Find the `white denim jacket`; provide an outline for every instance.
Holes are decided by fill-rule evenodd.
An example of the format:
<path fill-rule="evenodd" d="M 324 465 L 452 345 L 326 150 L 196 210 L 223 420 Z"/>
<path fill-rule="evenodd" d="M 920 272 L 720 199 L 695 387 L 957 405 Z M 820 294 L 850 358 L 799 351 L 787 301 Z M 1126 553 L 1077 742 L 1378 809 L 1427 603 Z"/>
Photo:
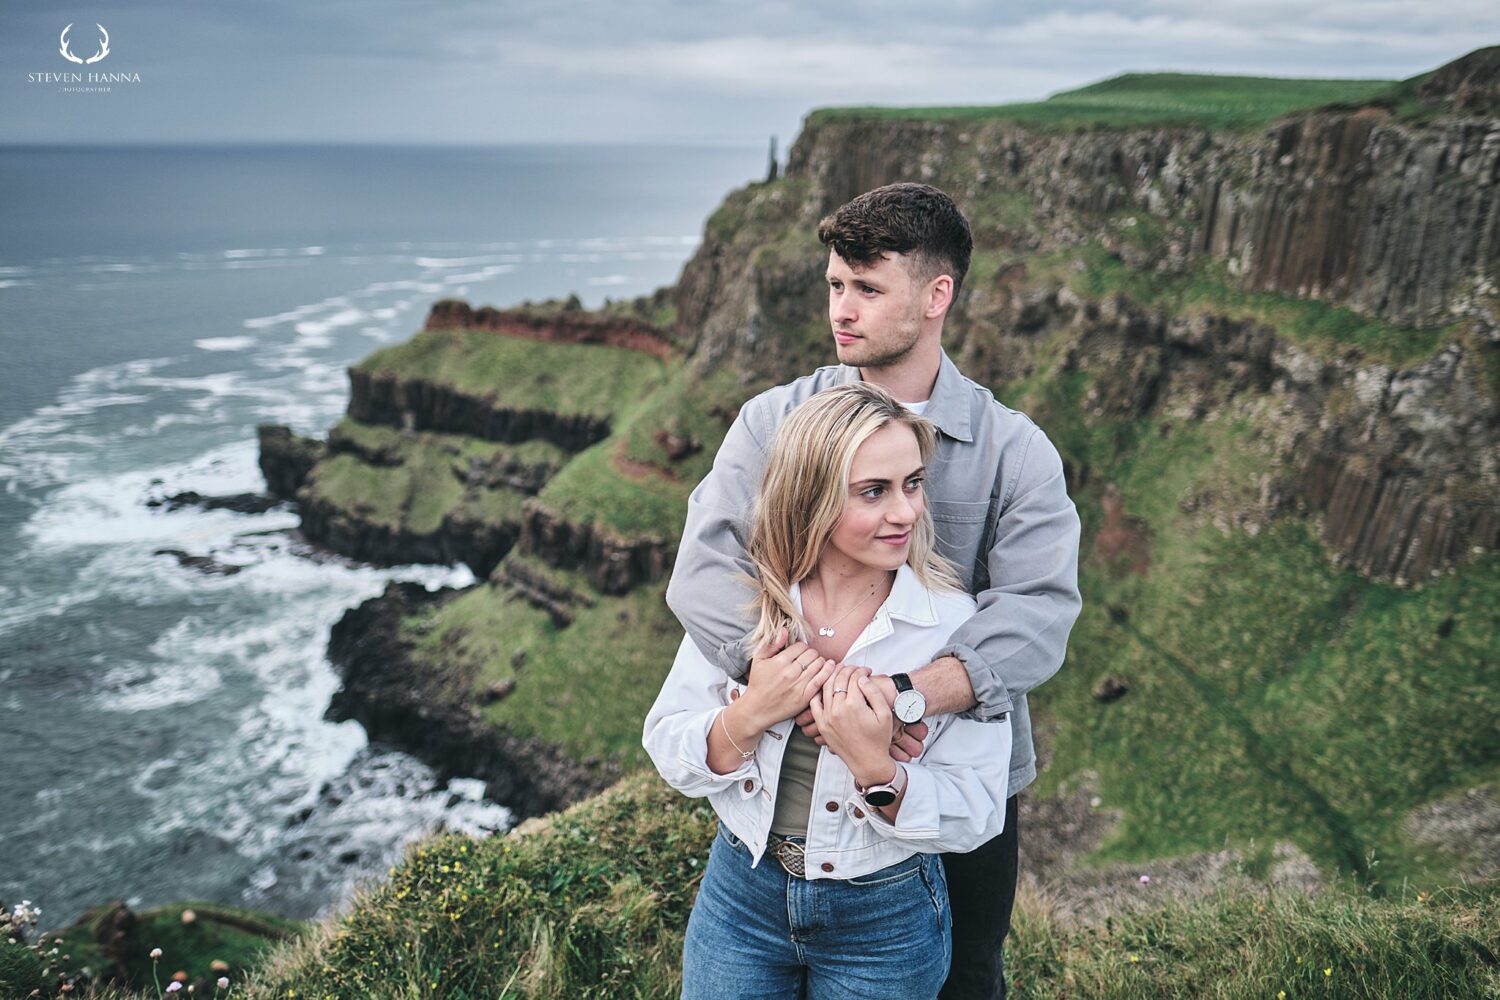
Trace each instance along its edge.
<path fill-rule="evenodd" d="M 905 765 L 909 781 L 895 824 L 864 803 L 847 766 L 825 746 L 819 755 L 807 832 L 806 871 L 809 878 L 851 879 L 889 866 L 917 852 L 969 852 L 1001 832 L 1004 820 L 1012 736 L 1010 721 L 980 722 L 943 714 L 927 719 L 931 730 L 920 760 Z M 707 764 L 707 736 L 734 692 L 746 689 L 703 656 L 695 643 L 685 636 L 668 677 L 644 724 L 643 745 L 666 782 L 690 797 L 707 797 L 723 823 L 752 850 L 755 865 L 764 855 L 773 818 L 785 742 L 793 724 L 789 719 L 765 731 L 752 758 L 730 774 L 715 774 Z M 876 674 L 891 674 L 928 661 L 977 606 L 969 594 L 934 593 L 923 587 L 908 566 L 900 567 L 890 595 L 848 651 L 844 663 L 869 667 Z M 794 587 L 791 594 L 800 611 L 800 588 Z"/>

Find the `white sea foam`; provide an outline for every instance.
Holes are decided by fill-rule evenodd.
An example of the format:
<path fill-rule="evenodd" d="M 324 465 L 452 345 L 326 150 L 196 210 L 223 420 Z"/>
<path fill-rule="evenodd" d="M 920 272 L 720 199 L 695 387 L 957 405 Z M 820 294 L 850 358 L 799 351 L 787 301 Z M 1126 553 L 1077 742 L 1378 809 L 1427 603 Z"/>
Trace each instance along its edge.
<path fill-rule="evenodd" d="M 454 275 L 445 275 L 442 282 L 446 285 L 454 285 L 472 281 L 483 281 L 498 275 L 509 273 L 515 270 L 514 265 L 506 264 L 487 266 L 476 272 L 471 272 Z"/>
<path fill-rule="evenodd" d="M 489 264 L 514 263 L 519 260 L 519 255 L 511 254 L 502 255 L 483 255 L 452 258 L 426 257 L 421 256 L 415 257 L 413 261 L 417 266 L 427 269 L 440 269 L 477 266 Z"/>
<path fill-rule="evenodd" d="M 254 346 L 256 342 L 254 338 L 246 336 L 207 338 L 194 340 L 194 345 L 202 350 L 213 352 L 240 351 Z"/>
<path fill-rule="evenodd" d="M 20 287 L 34 285 L 33 281 L 26 279 L 0 279 L 0 288 Z"/>
<path fill-rule="evenodd" d="M 605 275 L 607 276 L 593 277 L 587 280 L 590 286 L 613 286 L 622 285 L 628 283 L 630 279 L 626 275 L 620 274 Z"/>

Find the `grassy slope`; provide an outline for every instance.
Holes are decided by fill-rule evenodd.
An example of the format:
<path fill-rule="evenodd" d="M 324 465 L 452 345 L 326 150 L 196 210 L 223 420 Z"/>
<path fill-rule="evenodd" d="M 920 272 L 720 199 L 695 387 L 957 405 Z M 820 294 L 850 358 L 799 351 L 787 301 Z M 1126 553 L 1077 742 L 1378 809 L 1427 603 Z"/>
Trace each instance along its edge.
<path fill-rule="evenodd" d="M 642 352 L 598 345 L 544 343 L 480 330 L 424 330 L 409 341 L 376 352 L 355 367 L 366 372 L 390 372 L 437 383 L 482 396 L 493 394 L 498 405 L 515 410 L 535 409 L 563 415 L 585 415 L 614 420 L 659 382 L 664 372 L 664 363 Z"/>
<path fill-rule="evenodd" d="M 983 106 L 923 107 L 855 107 L 822 109 L 811 115 L 810 124 L 873 118 L 935 120 L 1006 120 L 1041 129 L 1118 128 L 1182 125 L 1241 130 L 1261 127 L 1286 114 L 1325 105 L 1361 103 L 1390 94 L 1396 82 L 1387 80 L 1286 79 L 1173 73 L 1128 73 L 1036 102 Z"/>
<path fill-rule="evenodd" d="M 348 451 L 319 462 L 305 484 L 314 497 L 356 514 L 363 520 L 422 535 L 436 530 L 448 514 L 462 514 L 478 521 L 519 523 L 524 494 L 504 487 L 466 489 L 460 477 L 474 460 L 486 463 L 508 459 L 529 464 L 561 465 L 566 454 L 544 441 L 505 445 L 459 435 L 402 431 L 391 428 L 367 426 L 345 418 L 334 432 L 357 441 L 362 448 L 384 452 L 395 465 L 371 465 Z"/>
<path fill-rule="evenodd" d="M 250 997 L 301 997 L 600 998 L 676 996 L 683 930 L 715 827 L 709 810 L 670 791 L 653 775 L 640 775 L 604 795 L 551 818 L 530 835 L 477 841 L 457 834 L 429 840 L 415 849 L 387 882 L 363 892 L 348 915 L 324 927 L 317 938 L 281 949 L 254 982 Z M 1277 995 L 1370 998 L 1480 997 L 1497 984 L 1493 961 L 1500 944 L 1500 897 L 1493 888 L 1384 902 L 1336 889 L 1321 896 L 1218 897 L 1157 912 L 1118 918 L 1105 927 L 1075 927 L 1055 921 L 1043 900 L 1022 896 L 1006 955 L 1018 997 L 1268 997 Z"/>
<path fill-rule="evenodd" d="M 1001 397 L 1035 416 L 1067 457 L 1114 483 L 1151 543 L 1151 567 L 1144 578 L 1093 558 L 1087 542 L 1101 522 L 1097 490 L 1075 496 L 1086 526 L 1081 578 L 1086 603 L 1064 669 L 1033 697 L 1040 716 L 1054 727 L 1054 759 L 1040 787 L 1050 790 L 1093 770 L 1106 804 L 1123 809 L 1124 821 L 1102 856 L 1139 859 L 1277 838 L 1291 838 L 1321 862 L 1349 872 L 1381 860 L 1370 877 L 1389 883 L 1407 875 L 1427 884 L 1442 878 L 1443 860 L 1402 841 L 1398 822 L 1415 805 L 1494 774 L 1500 764 L 1500 664 L 1490 655 L 1500 604 L 1500 557 L 1488 556 L 1415 592 L 1373 582 L 1329 563 L 1308 524 L 1284 519 L 1254 537 L 1238 529 L 1225 534 L 1179 506 L 1184 497 L 1208 490 L 1228 500 L 1252 496 L 1266 460 L 1252 436 L 1253 419 L 1226 410 L 1197 423 L 1159 419 L 1128 425 L 1090 423 L 1079 402 L 1089 386 L 1086 373 L 1055 380 L 1042 373 Z M 1132 690 L 1120 702 L 1101 706 L 1089 696 L 1094 682 L 1111 673 L 1128 679 Z M 1129 630 L 1110 623 L 1109 604 L 1129 609 Z"/>

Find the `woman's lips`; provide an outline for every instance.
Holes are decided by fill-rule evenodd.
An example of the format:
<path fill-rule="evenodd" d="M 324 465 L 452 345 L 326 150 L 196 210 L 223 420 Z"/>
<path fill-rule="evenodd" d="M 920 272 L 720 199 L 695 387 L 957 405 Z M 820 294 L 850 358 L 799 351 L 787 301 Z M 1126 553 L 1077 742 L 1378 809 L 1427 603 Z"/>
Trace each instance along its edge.
<path fill-rule="evenodd" d="M 911 538 L 911 533 L 909 532 L 900 535 L 884 536 L 877 536 L 877 540 L 889 545 L 896 546 L 905 544 Z"/>

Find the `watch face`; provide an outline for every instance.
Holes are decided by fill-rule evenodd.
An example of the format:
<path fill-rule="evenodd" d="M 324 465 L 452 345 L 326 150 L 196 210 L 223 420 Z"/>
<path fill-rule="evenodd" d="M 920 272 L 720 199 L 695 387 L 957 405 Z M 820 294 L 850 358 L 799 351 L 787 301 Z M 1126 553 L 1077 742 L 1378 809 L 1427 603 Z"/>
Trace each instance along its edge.
<path fill-rule="evenodd" d="M 865 801 L 870 805 L 878 808 L 891 804 L 897 797 L 897 793 L 886 787 L 873 789 L 864 795 Z"/>
<path fill-rule="evenodd" d="M 895 699 L 893 707 L 895 715 L 901 722 L 909 724 L 919 721 L 925 712 L 925 699 L 921 693 L 915 690 L 908 690 L 899 693 Z"/>

